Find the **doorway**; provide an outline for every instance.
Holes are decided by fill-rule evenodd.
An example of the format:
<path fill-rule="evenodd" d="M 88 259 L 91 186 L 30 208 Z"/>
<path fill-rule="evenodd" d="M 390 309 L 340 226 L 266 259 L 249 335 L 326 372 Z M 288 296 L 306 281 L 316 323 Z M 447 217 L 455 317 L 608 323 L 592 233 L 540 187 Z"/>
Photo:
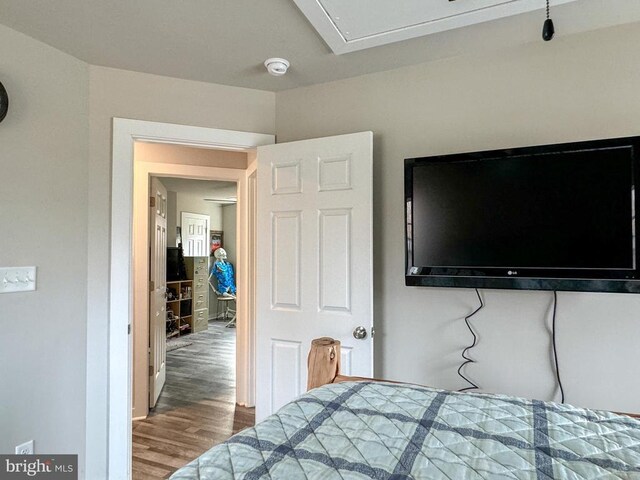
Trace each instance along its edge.
<path fill-rule="evenodd" d="M 149 410 L 143 418 L 134 418 L 132 429 L 132 471 L 134 480 L 148 478 L 166 478 L 176 469 L 227 438 L 240 429 L 253 425 L 254 409 L 236 405 L 236 328 L 223 318 L 220 306 L 235 296 L 235 267 L 237 263 L 236 233 L 237 219 L 237 185 L 233 182 L 193 179 L 169 176 L 152 176 L 151 180 L 149 240 L 149 281 L 150 303 L 148 313 L 149 337 L 149 367 L 148 388 L 144 378 L 135 375 L 139 363 L 145 360 L 144 352 L 137 351 L 142 339 L 137 338 L 139 318 L 134 318 L 134 368 L 133 399 L 134 411 L 144 413 L 147 394 Z M 136 161 L 178 153 L 188 156 L 195 153 L 208 156 L 210 163 L 217 163 L 221 157 L 236 159 L 236 167 L 245 169 L 247 161 L 247 154 L 214 151 L 194 152 L 194 148 L 176 148 L 171 146 L 142 144 L 135 147 Z M 229 273 L 230 284 L 227 288 L 208 273 L 218 269 Z M 163 228 L 157 228 L 158 217 L 166 228 L 165 239 L 156 240 Z M 216 305 L 223 289 L 229 289 L 220 305 Z M 167 246 L 165 251 L 154 250 L 155 243 Z M 153 270 L 160 270 L 165 276 L 157 279 Z M 153 269 L 158 264 L 166 267 Z"/>
<path fill-rule="evenodd" d="M 223 152 L 216 150 L 152 143 L 134 142 L 134 205 L 132 225 L 133 231 L 133 361 L 132 375 L 133 393 L 132 413 L 134 418 L 146 417 L 149 409 L 149 394 L 146 380 L 149 376 L 148 339 L 150 335 L 148 318 L 150 293 L 148 273 L 151 260 L 149 252 L 148 227 L 151 219 L 148 194 L 151 177 L 165 178 L 176 177 L 171 184 L 175 190 L 183 190 L 179 205 L 175 195 L 167 195 L 167 236 L 167 246 L 176 246 L 177 228 L 181 223 L 182 212 L 195 209 L 221 216 L 221 213 L 200 205 L 210 204 L 204 198 L 212 199 L 220 195 L 206 192 L 208 182 L 216 181 L 218 185 L 231 183 L 235 186 L 236 210 L 236 227 L 235 255 L 237 259 L 235 267 L 239 295 L 236 304 L 238 314 L 237 331 L 238 336 L 236 362 L 237 380 L 237 403 L 246 406 L 252 406 L 251 398 L 247 398 L 247 378 L 251 377 L 253 366 L 246 361 L 247 349 L 242 341 L 244 337 L 252 335 L 252 327 L 247 320 L 246 306 L 251 297 L 247 290 L 246 280 L 249 276 L 248 243 L 245 239 L 246 228 L 248 157 L 246 152 Z M 186 194 L 188 182 L 199 186 L 200 193 Z M 197 257 L 206 263 L 208 259 L 208 251 L 206 257 Z M 203 198 L 199 200 L 193 197 L 201 194 Z M 216 224 L 220 225 L 221 219 L 217 219 Z"/>
<path fill-rule="evenodd" d="M 107 399 L 103 411 L 106 415 L 106 435 L 99 434 L 105 427 L 101 411 L 93 410 L 87 414 L 87 459 L 92 460 L 92 474 L 114 478 L 129 478 L 131 470 L 131 393 L 132 363 L 131 320 L 133 316 L 133 266 L 139 259 L 133 256 L 132 244 L 134 143 L 138 141 L 204 147 L 249 152 L 249 168 L 245 171 L 221 168 L 217 172 L 218 179 L 236 181 L 238 185 L 238 245 L 245 258 L 249 250 L 246 224 L 249 209 L 247 203 L 247 177 L 255 168 L 255 156 L 251 152 L 255 147 L 275 143 L 275 137 L 270 135 L 116 118 L 113 122 L 113 142 L 112 165 L 110 260 L 108 329 L 106 339 L 98 330 L 88 339 L 89 343 L 106 341 L 108 346 L 108 376 L 99 371 L 88 370 L 88 377 L 95 379 L 88 390 L 88 402 L 105 394 Z M 254 356 L 251 319 L 247 315 L 251 294 L 238 302 L 238 351 L 238 372 L 242 372 Z M 254 402 L 255 382 L 250 371 L 248 377 L 237 380 L 237 396 L 249 404 Z M 211 178 L 211 168 L 198 165 L 186 165 L 181 174 L 193 178 Z M 247 291 L 249 274 L 246 265 L 239 263 L 238 268 L 238 284 Z M 153 170 L 146 169 L 146 180 L 150 174 L 172 174 L 173 170 L 162 164 L 157 164 Z M 147 196 L 146 191 L 142 198 L 135 199 L 144 203 Z"/>

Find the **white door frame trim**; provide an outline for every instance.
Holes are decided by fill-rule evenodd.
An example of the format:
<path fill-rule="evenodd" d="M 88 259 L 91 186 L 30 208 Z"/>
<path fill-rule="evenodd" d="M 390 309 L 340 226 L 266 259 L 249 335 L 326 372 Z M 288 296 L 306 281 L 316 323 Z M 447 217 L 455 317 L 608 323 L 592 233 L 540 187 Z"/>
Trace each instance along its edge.
<path fill-rule="evenodd" d="M 247 150 L 262 145 L 275 143 L 275 136 L 269 135 L 127 119 L 113 118 L 113 127 L 111 209 L 111 220 L 109 286 L 108 370 L 107 411 L 107 470 L 104 477 L 115 480 L 131 478 L 131 337 L 128 333 L 133 317 L 132 292 L 132 229 L 133 207 L 134 141 L 146 141 L 232 150 Z M 87 444 L 87 456 L 91 456 L 89 450 L 101 446 Z M 87 418 L 87 422 L 95 422 L 95 418 Z"/>

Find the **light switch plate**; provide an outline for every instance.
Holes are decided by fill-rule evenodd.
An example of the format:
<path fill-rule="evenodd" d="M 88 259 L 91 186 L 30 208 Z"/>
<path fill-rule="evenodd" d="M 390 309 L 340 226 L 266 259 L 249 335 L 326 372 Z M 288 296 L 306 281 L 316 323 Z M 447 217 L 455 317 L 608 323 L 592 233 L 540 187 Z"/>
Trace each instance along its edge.
<path fill-rule="evenodd" d="M 28 267 L 0 267 L 0 293 L 9 293 L 27 291 L 36 291 L 36 266 L 30 266 Z"/>

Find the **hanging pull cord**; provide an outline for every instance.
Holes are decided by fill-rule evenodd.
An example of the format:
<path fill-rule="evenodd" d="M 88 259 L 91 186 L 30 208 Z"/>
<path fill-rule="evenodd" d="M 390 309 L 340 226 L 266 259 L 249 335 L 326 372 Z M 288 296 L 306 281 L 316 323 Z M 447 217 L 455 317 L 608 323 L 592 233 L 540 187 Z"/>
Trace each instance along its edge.
<path fill-rule="evenodd" d="M 544 41 L 550 41 L 554 37 L 555 31 L 553 21 L 550 17 L 550 9 L 549 0 L 546 0 L 546 19 L 543 25 L 542 33 L 542 37 Z"/>

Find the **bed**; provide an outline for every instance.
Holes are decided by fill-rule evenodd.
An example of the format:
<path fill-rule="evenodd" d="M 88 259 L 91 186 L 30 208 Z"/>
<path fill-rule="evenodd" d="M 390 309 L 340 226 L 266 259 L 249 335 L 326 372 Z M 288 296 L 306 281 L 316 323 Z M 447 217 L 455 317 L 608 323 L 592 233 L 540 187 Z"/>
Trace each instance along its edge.
<path fill-rule="evenodd" d="M 254 427 L 240 432 L 179 470 L 171 478 L 175 480 L 214 479 L 422 479 L 640 479 L 640 420 L 607 412 L 586 410 L 566 405 L 497 395 L 453 392 L 412 385 L 367 381 L 345 381 L 313 389 L 287 405 Z"/>

